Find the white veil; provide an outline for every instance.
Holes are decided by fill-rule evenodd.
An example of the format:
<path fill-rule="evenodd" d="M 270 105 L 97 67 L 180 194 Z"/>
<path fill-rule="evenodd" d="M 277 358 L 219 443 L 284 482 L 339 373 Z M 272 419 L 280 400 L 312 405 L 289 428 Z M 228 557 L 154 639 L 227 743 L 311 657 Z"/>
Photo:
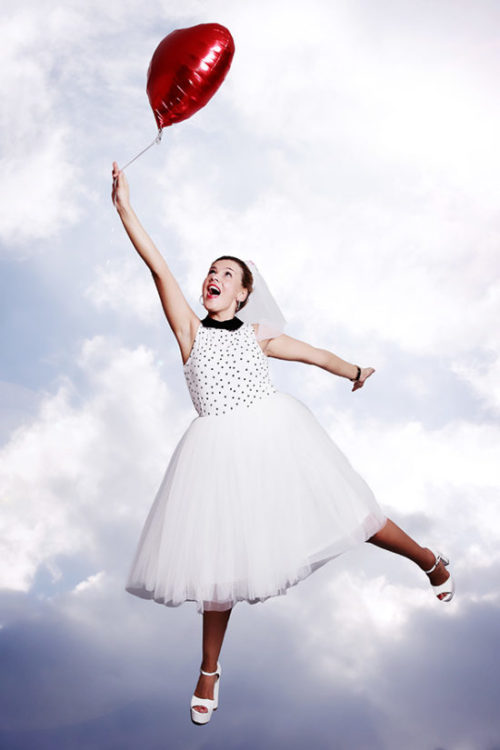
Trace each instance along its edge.
<path fill-rule="evenodd" d="M 254 262 L 246 259 L 246 263 L 252 272 L 254 281 L 253 290 L 248 299 L 247 303 L 241 310 L 236 312 L 236 316 L 241 320 L 248 323 L 258 323 L 257 339 L 273 338 L 283 333 L 287 322 L 276 302 L 271 294 L 267 285 Z"/>

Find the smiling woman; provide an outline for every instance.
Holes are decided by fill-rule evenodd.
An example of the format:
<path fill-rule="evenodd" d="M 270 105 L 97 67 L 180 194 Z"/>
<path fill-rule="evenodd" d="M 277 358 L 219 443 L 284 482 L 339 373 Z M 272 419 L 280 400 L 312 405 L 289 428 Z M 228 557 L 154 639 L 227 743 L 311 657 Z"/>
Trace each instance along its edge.
<path fill-rule="evenodd" d="M 217 706 L 221 670 L 219 656 L 230 613 L 237 602 L 257 603 L 282 594 L 332 559 L 365 540 L 406 557 L 427 572 L 438 598 L 449 601 L 453 594 L 453 582 L 446 568 L 448 559 L 421 546 L 385 516 L 371 490 L 307 407 L 295 397 L 277 390 L 270 379 L 268 357 L 298 361 L 317 366 L 353 382 L 353 391 L 362 388 L 375 369 L 352 364 L 329 352 L 283 334 L 270 335 L 259 319 L 252 320 L 251 295 L 263 284 L 244 261 L 234 256 L 222 256 L 212 263 L 202 285 L 202 301 L 208 315 L 202 320 L 190 308 L 164 259 L 138 221 L 130 205 L 127 181 L 114 163 L 113 201 L 133 245 L 151 270 L 167 320 L 179 344 L 187 385 L 198 416 L 192 421 L 174 451 L 143 528 L 126 586 L 129 593 L 173 607 L 192 600 L 203 617 L 203 657 L 201 674 L 191 701 L 191 719 L 196 723 L 207 723 Z M 251 319 L 244 321 L 235 314 L 245 309 Z"/>
<path fill-rule="evenodd" d="M 202 289 L 202 294 L 206 294 L 203 300 L 205 307 L 207 302 L 215 297 L 228 294 L 233 296 L 237 299 L 236 312 L 238 312 L 245 306 L 250 295 L 253 289 L 253 277 L 251 272 L 247 265 L 234 256 L 222 256 L 213 263 L 205 280 Z M 235 294 L 237 290 L 240 294 Z"/>

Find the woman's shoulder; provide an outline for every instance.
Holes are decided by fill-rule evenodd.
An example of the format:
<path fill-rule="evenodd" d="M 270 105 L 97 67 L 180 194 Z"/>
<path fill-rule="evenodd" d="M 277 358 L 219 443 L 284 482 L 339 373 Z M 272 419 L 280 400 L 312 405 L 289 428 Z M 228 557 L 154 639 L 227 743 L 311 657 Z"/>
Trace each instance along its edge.
<path fill-rule="evenodd" d="M 261 326 L 261 324 L 257 323 L 250 323 L 253 328 L 256 336 L 259 341 L 262 340 L 262 341 L 269 340 L 269 336 L 265 336 L 266 331 L 265 330 L 265 326 Z"/>
<path fill-rule="evenodd" d="M 260 323 L 253 323 L 249 325 L 251 325 L 254 331 L 256 340 L 264 354 L 268 343 L 270 339 L 268 338 L 264 338 L 260 335 L 259 328 Z"/>

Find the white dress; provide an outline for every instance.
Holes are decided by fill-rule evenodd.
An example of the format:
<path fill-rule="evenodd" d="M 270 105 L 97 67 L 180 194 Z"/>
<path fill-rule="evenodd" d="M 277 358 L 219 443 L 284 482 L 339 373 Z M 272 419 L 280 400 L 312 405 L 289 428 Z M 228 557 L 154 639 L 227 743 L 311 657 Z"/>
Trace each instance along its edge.
<path fill-rule="evenodd" d="M 387 521 L 366 481 L 357 473 L 306 405 L 290 395 L 276 390 L 269 377 L 268 360 L 258 342 L 252 325 L 233 317 L 234 330 L 200 324 L 184 371 L 191 398 L 198 414 L 177 444 L 146 520 L 125 588 L 129 593 L 175 607 L 186 601 L 196 601 L 197 611 L 228 609 L 243 600 L 252 604 L 282 594 L 331 559 L 374 535 Z"/>

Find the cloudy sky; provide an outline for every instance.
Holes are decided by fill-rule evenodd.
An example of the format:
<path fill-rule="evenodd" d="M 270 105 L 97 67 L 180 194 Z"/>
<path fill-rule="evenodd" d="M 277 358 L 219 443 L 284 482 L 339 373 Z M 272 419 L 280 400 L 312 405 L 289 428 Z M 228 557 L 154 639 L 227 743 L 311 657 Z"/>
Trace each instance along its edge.
<path fill-rule="evenodd" d="M 2 1 L 1 55 L 0 283 L 2 372 L 0 381 L 1 619 L 2 700 L 0 746 L 9 750 L 111 748 L 326 748 L 361 750 L 499 750 L 497 655 L 500 641 L 500 528 L 499 465 L 500 433 L 499 258 L 500 6 L 493 0 L 309 0 L 149 0 L 38 0 Z M 207 728 L 193 727 L 188 712 L 201 658 L 201 620 L 193 602 L 174 609 L 131 597 L 122 589 L 138 536 L 173 449 L 195 415 L 184 381 L 179 350 L 161 309 L 149 272 L 130 245 L 110 200 L 111 162 L 124 163 L 153 139 L 157 130 L 145 93 L 146 70 L 155 47 L 173 29 L 211 21 L 226 24 L 235 38 L 236 54 L 226 82 L 208 105 L 189 120 L 166 129 L 162 141 L 127 170 L 134 207 L 169 263 L 194 310 L 201 315 L 200 286 L 211 260 L 226 251 L 257 262 L 288 320 L 287 333 L 377 370 L 364 389 L 353 394 L 348 382 L 299 363 L 270 361 L 274 384 L 304 401 L 370 484 L 386 512 L 421 542 L 450 554 L 458 591 L 450 605 L 436 601 L 424 575 L 407 561 L 365 544 L 328 564 L 280 598 L 234 608 L 222 653 L 221 707 Z"/>

